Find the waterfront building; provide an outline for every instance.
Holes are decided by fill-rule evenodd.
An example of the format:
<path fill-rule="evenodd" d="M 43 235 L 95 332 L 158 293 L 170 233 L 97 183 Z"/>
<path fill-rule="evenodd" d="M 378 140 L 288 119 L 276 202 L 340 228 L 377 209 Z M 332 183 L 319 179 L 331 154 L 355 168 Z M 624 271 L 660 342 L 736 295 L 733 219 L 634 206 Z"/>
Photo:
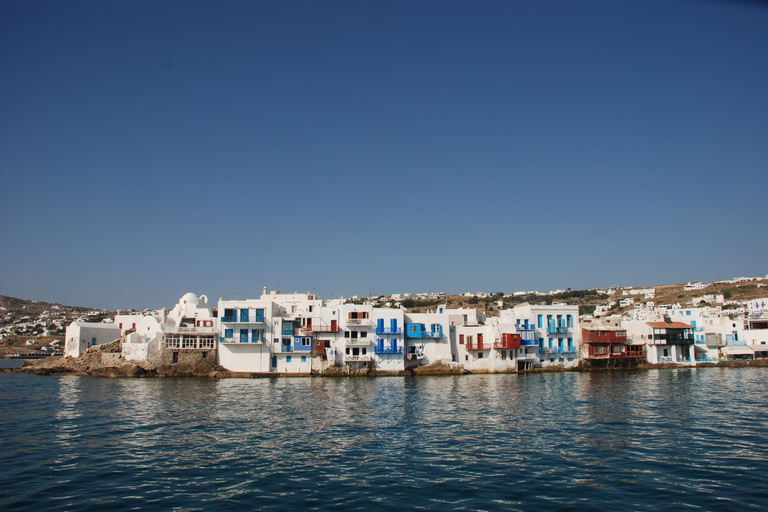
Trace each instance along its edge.
<path fill-rule="evenodd" d="M 217 308 L 218 318 L 217 322 L 219 341 L 218 364 L 231 371 L 262 373 L 270 372 L 273 368 L 272 359 L 273 355 L 271 349 L 275 339 L 280 340 L 280 335 L 275 332 L 280 327 L 279 323 L 273 326 L 273 319 L 278 316 L 274 312 L 279 306 L 270 300 L 255 299 L 243 300 L 226 300 L 219 299 Z"/>
<path fill-rule="evenodd" d="M 673 322 L 668 317 L 663 322 L 646 322 L 650 331 L 645 335 L 649 338 L 646 344 L 648 362 L 655 363 L 671 362 L 676 363 L 693 363 L 694 328 L 692 325 L 681 322 Z"/>
<path fill-rule="evenodd" d="M 582 328 L 581 342 L 582 346 L 582 358 L 587 366 L 602 367 L 609 367 L 632 366 L 646 362 L 645 344 L 633 344 L 629 342 L 626 330 L 620 327 L 600 325 L 589 325 Z"/>
<path fill-rule="evenodd" d="M 449 337 L 449 318 L 443 307 L 443 312 L 411 313 L 406 312 L 404 316 L 405 328 L 404 337 L 405 349 L 405 369 L 408 370 L 420 365 L 438 363 L 450 364 L 453 360 L 453 353 L 451 349 L 451 341 Z"/>
<path fill-rule="evenodd" d="M 339 355 L 344 365 L 354 369 L 360 369 L 364 367 L 370 367 L 373 360 L 373 348 L 374 334 L 371 314 L 374 307 L 367 305 L 345 304 L 339 307 L 341 328 L 343 335 L 343 346 L 338 347 L 341 351 Z"/>
<path fill-rule="evenodd" d="M 375 329 L 375 336 L 373 360 L 373 366 L 376 370 L 386 372 L 399 372 L 405 369 L 405 340 L 404 336 L 405 314 L 401 308 L 372 308 L 371 313 L 372 325 Z"/>
<path fill-rule="evenodd" d="M 768 313 L 764 312 L 759 314 L 753 313 L 744 320 L 744 328 L 742 332 L 742 338 L 745 342 L 754 352 L 754 358 L 768 358 Z"/>
<path fill-rule="evenodd" d="M 521 347 L 533 336 L 537 342 L 539 363 L 543 366 L 559 365 L 574 366 L 578 365 L 578 356 L 580 331 L 578 307 L 565 304 L 541 305 L 521 304 L 510 310 L 503 310 L 500 314 L 501 322 L 510 323 L 527 332 L 521 334 Z"/>
<path fill-rule="evenodd" d="M 230 371 L 261 373 L 310 374 L 313 368 L 314 337 L 311 328 L 312 321 L 322 307 L 322 302 L 313 295 L 300 293 L 284 294 L 278 291 L 267 292 L 264 288 L 264 293 L 257 299 L 226 301 L 220 299 L 218 304 L 219 364 Z"/>
<path fill-rule="evenodd" d="M 137 330 L 137 324 L 143 319 L 145 315 L 140 313 L 121 314 L 118 312 L 114 318 L 114 322 L 121 330 L 122 334 L 126 334 L 128 332 Z"/>
<path fill-rule="evenodd" d="M 198 297 L 195 293 L 186 293 L 168 313 L 163 309 L 154 314 L 127 317 L 123 316 L 122 357 L 130 361 L 149 361 L 155 364 L 180 364 L 194 365 L 204 359 L 216 360 L 217 346 L 216 318 L 205 294 Z M 126 329 L 129 322 L 131 327 Z"/>
<path fill-rule="evenodd" d="M 164 321 L 166 314 L 165 310 L 161 310 L 160 314 L 154 315 L 143 315 L 138 318 L 129 318 L 130 322 L 123 322 L 122 357 L 128 361 L 147 361 L 152 356 L 159 353 L 162 348 L 165 330 Z M 132 327 L 126 330 L 125 325 L 131 325 Z"/>
<path fill-rule="evenodd" d="M 518 360 L 523 358 L 524 351 L 521 347 L 521 337 L 513 323 L 502 323 L 499 318 L 495 317 L 486 320 L 484 324 L 471 324 L 467 323 L 451 325 L 451 336 L 456 340 L 456 360 L 468 370 L 474 372 L 497 372 L 516 371 L 518 367 Z"/>
<path fill-rule="evenodd" d="M 340 339 L 343 335 L 339 326 L 340 308 L 344 301 L 341 300 L 311 303 L 305 309 L 299 323 L 300 332 L 306 336 L 311 336 L 313 340 L 313 348 L 312 369 L 315 370 L 344 363 L 336 359 L 337 355 L 344 352 Z"/>
<path fill-rule="evenodd" d="M 163 343 L 159 354 L 161 363 L 173 363 L 196 364 L 199 360 L 210 358 L 216 359 L 217 339 L 217 334 L 214 315 L 208 299 L 205 295 L 198 296 L 193 293 L 186 293 L 162 321 L 163 333 Z"/>
<path fill-rule="evenodd" d="M 113 342 L 121 337 L 121 330 L 113 323 L 95 323 L 78 321 L 74 321 L 66 328 L 64 357 L 78 357 L 93 347 Z"/>

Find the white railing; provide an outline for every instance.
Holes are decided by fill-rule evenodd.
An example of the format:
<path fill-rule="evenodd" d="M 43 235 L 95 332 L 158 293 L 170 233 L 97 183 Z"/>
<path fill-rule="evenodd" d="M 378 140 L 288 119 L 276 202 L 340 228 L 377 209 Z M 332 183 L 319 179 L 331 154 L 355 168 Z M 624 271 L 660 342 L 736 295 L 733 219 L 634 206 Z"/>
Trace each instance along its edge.
<path fill-rule="evenodd" d="M 347 362 L 366 362 L 371 360 L 371 356 L 367 354 L 365 355 L 345 355 L 343 359 Z"/>
<path fill-rule="evenodd" d="M 348 346 L 366 346 L 370 345 L 371 341 L 367 338 L 345 338 L 346 344 Z"/>
<path fill-rule="evenodd" d="M 172 328 L 167 331 L 169 333 L 191 333 L 212 334 L 217 332 L 215 327 L 175 327 L 177 328 Z"/>

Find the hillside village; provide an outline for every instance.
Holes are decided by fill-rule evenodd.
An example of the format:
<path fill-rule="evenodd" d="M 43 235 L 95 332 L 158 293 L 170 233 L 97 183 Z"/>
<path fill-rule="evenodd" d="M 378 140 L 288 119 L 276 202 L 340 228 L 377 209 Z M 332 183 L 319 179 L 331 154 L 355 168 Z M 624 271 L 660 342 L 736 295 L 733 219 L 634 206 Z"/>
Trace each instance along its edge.
<path fill-rule="evenodd" d="M 265 288 L 259 299 L 222 300 L 212 305 L 205 295 L 185 294 L 172 310 L 116 312 L 0 297 L 0 348 L 7 354 L 62 355 L 79 359 L 98 348 L 112 364 L 130 363 L 146 369 L 199 368 L 249 374 L 283 374 L 296 375 L 361 373 L 402 374 L 436 366 L 454 372 L 502 372 L 554 368 L 633 366 L 652 364 L 697 364 L 738 359 L 768 359 L 768 280 L 768 276 L 651 287 L 611 287 L 602 289 L 537 292 L 443 294 L 402 294 L 322 300 L 311 294 L 271 292 Z"/>

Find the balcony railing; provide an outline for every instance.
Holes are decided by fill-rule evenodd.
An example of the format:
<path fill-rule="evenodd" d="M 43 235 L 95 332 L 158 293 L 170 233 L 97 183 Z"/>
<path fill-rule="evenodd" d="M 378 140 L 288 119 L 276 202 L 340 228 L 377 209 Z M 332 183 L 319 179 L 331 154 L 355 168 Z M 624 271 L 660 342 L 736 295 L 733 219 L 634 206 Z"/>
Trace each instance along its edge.
<path fill-rule="evenodd" d="M 371 340 L 367 338 L 345 338 L 346 345 L 349 346 L 366 346 L 370 345 Z"/>
<path fill-rule="evenodd" d="M 465 346 L 466 350 L 481 350 L 490 349 L 492 345 L 482 342 L 474 342 L 470 343 L 466 343 Z"/>
<path fill-rule="evenodd" d="M 376 347 L 375 349 L 375 353 L 378 354 L 403 354 L 403 349 L 402 347 L 398 347 L 394 348 L 390 347 L 382 348 Z"/>
<path fill-rule="evenodd" d="M 217 332 L 215 327 L 176 327 L 168 330 L 167 333 L 200 333 L 211 334 Z"/>
<path fill-rule="evenodd" d="M 311 324 L 304 326 L 300 328 L 303 332 L 312 333 L 339 333 L 339 328 L 338 324 L 328 325 L 312 322 Z"/>
<path fill-rule="evenodd" d="M 562 347 L 558 348 L 547 348 L 543 349 L 543 353 L 548 354 L 568 354 L 577 352 L 575 347 Z"/>
<path fill-rule="evenodd" d="M 667 344 L 678 345 L 689 344 L 693 344 L 695 340 L 692 334 L 688 336 L 678 336 L 667 338 Z"/>
<path fill-rule="evenodd" d="M 366 362 L 371 360 L 371 356 L 370 354 L 360 355 L 346 355 L 345 353 L 344 357 L 344 361 L 347 362 Z"/>
<path fill-rule="evenodd" d="M 565 325 L 557 326 L 552 325 L 547 327 L 546 332 L 549 334 L 566 334 L 569 332 L 569 328 Z"/>
<path fill-rule="evenodd" d="M 265 317 L 262 315 L 258 315 L 253 318 L 250 317 L 226 316 L 221 317 L 221 322 L 226 323 L 247 323 L 251 324 L 258 323 L 265 323 Z"/>
<path fill-rule="evenodd" d="M 516 333 L 501 333 L 501 340 L 494 342 L 493 348 L 498 350 L 517 349 L 521 347 L 522 340 L 520 335 Z"/>
<path fill-rule="evenodd" d="M 600 344 L 603 343 L 627 343 L 627 338 L 626 331 L 593 330 L 583 329 L 582 332 L 582 338 L 583 342 L 588 343 Z"/>
<path fill-rule="evenodd" d="M 219 343 L 226 344 L 240 344 L 244 345 L 249 344 L 264 344 L 267 340 L 263 337 L 257 339 L 254 341 L 251 337 L 250 341 L 242 341 L 238 338 L 221 338 Z"/>
<path fill-rule="evenodd" d="M 377 327 L 376 332 L 377 335 L 397 335 L 402 334 L 402 328 L 397 328 Z"/>
<path fill-rule="evenodd" d="M 439 339 L 443 338 L 442 325 L 436 324 L 436 328 L 432 330 L 424 328 L 419 327 L 419 324 L 409 324 L 406 329 L 405 337 L 410 338 L 421 339 L 426 338 Z"/>
<path fill-rule="evenodd" d="M 521 339 L 521 346 L 538 346 L 539 343 L 537 339 Z"/>
<path fill-rule="evenodd" d="M 347 325 L 350 326 L 355 326 L 370 325 L 370 319 L 366 318 L 362 319 L 358 318 L 357 319 L 353 319 L 349 318 L 351 319 L 347 319 Z"/>

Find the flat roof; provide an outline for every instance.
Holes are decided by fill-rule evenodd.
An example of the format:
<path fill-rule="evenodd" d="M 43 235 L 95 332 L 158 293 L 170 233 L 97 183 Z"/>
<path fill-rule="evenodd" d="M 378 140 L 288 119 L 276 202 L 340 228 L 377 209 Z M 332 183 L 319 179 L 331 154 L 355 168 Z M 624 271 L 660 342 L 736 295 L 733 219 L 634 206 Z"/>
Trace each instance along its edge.
<path fill-rule="evenodd" d="M 682 329 L 693 329 L 693 326 L 682 322 L 647 322 L 648 325 L 654 328 L 661 328 Z"/>

